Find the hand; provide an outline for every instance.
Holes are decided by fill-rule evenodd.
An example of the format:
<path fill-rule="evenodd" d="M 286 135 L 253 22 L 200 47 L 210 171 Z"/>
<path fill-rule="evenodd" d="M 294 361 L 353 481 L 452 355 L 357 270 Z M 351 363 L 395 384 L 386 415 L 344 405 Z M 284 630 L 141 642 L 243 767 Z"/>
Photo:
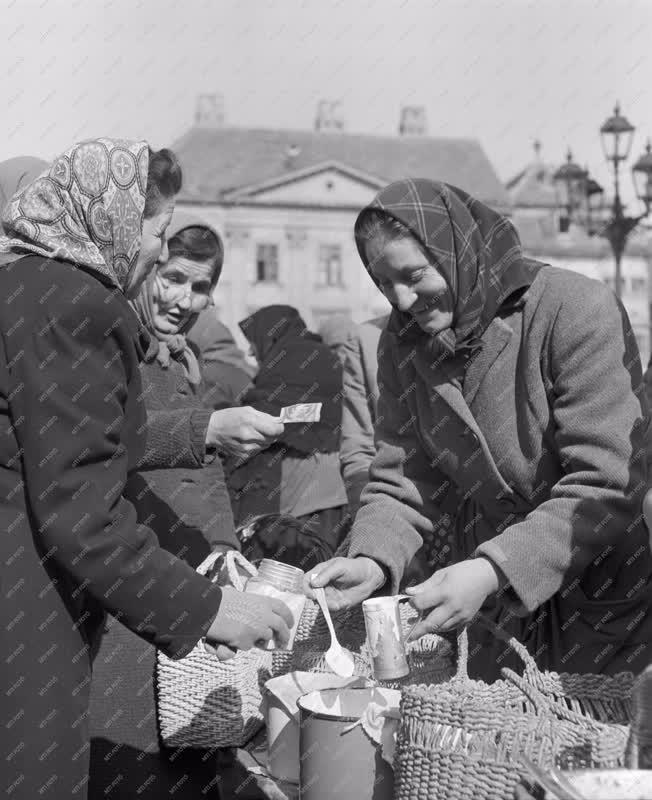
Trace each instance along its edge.
<path fill-rule="evenodd" d="M 274 598 L 240 592 L 231 587 L 223 587 L 222 598 L 218 612 L 205 637 L 209 645 L 222 644 L 233 650 L 248 650 L 255 646 L 265 646 L 273 637 L 279 646 L 285 646 L 289 639 L 289 632 L 294 622 L 292 613 L 282 601 Z"/>
<path fill-rule="evenodd" d="M 206 447 L 214 447 L 223 455 L 237 460 L 244 461 L 263 449 L 270 446 L 284 431 L 284 426 L 278 418 L 247 406 L 217 410 L 211 415 L 206 436 Z"/>
<path fill-rule="evenodd" d="M 374 593 L 385 582 L 385 576 L 382 568 L 375 560 L 365 557 L 346 558 L 336 557 L 325 562 L 314 568 L 304 582 L 304 590 L 306 595 L 314 599 L 312 588 L 324 587 L 328 608 L 333 611 L 337 611 L 357 605 Z"/>
<path fill-rule="evenodd" d="M 414 587 L 406 588 L 405 593 L 410 596 L 412 605 L 420 611 L 432 609 L 426 618 L 415 625 L 409 637 L 410 642 L 428 633 L 443 632 L 468 624 L 475 616 L 488 596 L 496 592 L 500 584 L 498 573 L 491 562 L 483 557 L 464 561 L 436 571 L 428 580 Z"/>

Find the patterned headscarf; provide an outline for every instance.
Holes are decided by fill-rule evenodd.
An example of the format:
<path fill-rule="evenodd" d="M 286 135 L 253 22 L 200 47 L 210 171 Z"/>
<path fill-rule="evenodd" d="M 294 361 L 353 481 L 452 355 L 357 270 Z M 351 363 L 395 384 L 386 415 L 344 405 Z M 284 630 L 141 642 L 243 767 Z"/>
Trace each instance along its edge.
<path fill-rule="evenodd" d="M 181 363 L 187 380 L 194 387 L 201 383 L 201 371 L 194 352 L 187 342 L 186 335 L 194 325 L 199 315 L 193 312 L 176 334 L 163 333 L 156 328 L 154 320 L 153 290 L 157 277 L 157 266 L 148 276 L 135 299 L 130 303 L 151 335 L 150 347 L 145 358 L 148 362 L 156 359 L 163 369 L 168 369 L 171 358 Z M 207 229 L 215 235 L 221 243 L 221 238 L 215 228 L 198 216 L 175 210 L 166 234 L 169 243 L 176 235 L 188 228 L 195 227 Z M 215 288 L 221 272 L 221 265 L 217 265 L 212 274 L 211 291 Z"/>
<path fill-rule="evenodd" d="M 365 216 L 372 210 L 380 211 L 404 224 L 424 249 L 446 282 L 453 300 L 453 326 L 431 337 L 431 352 L 444 355 L 468 355 L 478 347 L 480 338 L 506 299 L 519 289 L 529 286 L 541 265 L 524 258 L 518 234 L 510 221 L 460 189 L 443 183 L 422 179 L 407 179 L 392 183 L 379 192 L 370 205 L 363 209 L 355 222 L 355 238 L 360 257 L 375 283 L 379 285 L 372 272 L 366 252 L 367 240 L 361 231 Z M 405 339 L 423 339 L 425 335 L 411 315 L 393 308 L 388 329 Z"/>
<path fill-rule="evenodd" d="M 41 175 L 15 194 L 6 207 L 2 216 L 6 237 L 0 237 L 0 253 L 33 253 L 70 262 L 86 268 L 102 280 L 123 290 L 136 263 L 140 247 L 143 213 L 145 205 L 149 157 L 147 142 L 101 138 L 77 144 L 55 159 Z"/>

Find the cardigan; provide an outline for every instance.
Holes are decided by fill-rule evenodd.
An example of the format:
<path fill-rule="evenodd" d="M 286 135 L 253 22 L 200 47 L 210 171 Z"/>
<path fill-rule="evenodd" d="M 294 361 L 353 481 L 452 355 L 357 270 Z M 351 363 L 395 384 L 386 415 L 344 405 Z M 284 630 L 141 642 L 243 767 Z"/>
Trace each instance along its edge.
<path fill-rule="evenodd" d="M 446 374 L 424 362 L 423 352 L 408 348 L 386 331 L 380 343 L 379 381 L 381 385 L 376 436 L 377 452 L 351 534 L 350 556 L 367 555 L 388 569 L 393 593 L 397 591 L 407 564 L 422 546 L 431 550 L 432 566 L 484 555 L 505 575 L 510 587 L 503 597 L 487 601 L 495 617 L 530 647 L 541 667 L 575 672 L 608 672 L 646 666 L 650 659 L 652 587 L 652 558 L 641 510 L 647 479 L 645 440 L 650 414 L 643 394 L 641 366 L 631 326 L 622 306 L 606 286 L 569 271 L 544 266 L 516 305 L 494 319 L 482 337 L 482 348 L 465 373 L 462 395 Z M 476 661 L 480 673 L 484 666 L 497 678 L 496 657 L 505 648 L 471 628 L 477 636 Z"/>

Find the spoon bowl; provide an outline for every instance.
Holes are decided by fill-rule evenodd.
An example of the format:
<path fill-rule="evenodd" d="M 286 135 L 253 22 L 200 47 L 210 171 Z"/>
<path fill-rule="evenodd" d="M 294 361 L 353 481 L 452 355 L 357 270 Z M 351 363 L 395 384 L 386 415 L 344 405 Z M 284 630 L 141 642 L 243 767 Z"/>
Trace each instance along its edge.
<path fill-rule="evenodd" d="M 337 638 L 323 588 L 315 588 L 313 591 L 315 598 L 326 620 L 329 630 L 331 638 L 331 645 L 324 655 L 324 659 L 326 663 L 335 674 L 344 677 L 351 677 L 354 673 L 355 663 L 352 653 L 341 645 Z"/>

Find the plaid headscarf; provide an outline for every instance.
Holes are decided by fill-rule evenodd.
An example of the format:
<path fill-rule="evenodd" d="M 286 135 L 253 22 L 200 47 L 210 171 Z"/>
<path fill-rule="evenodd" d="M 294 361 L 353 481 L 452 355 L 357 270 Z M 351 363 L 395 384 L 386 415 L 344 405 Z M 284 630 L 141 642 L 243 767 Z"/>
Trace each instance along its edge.
<path fill-rule="evenodd" d="M 136 263 L 140 247 L 143 213 L 145 205 L 149 157 L 147 142 L 101 138 L 77 144 L 55 159 L 42 174 L 14 195 L 4 210 L 2 220 L 6 235 L 0 238 L 0 253 L 35 253 L 46 257 L 60 259 L 87 268 L 103 280 L 123 290 Z"/>
<path fill-rule="evenodd" d="M 380 211 L 404 224 L 427 253 L 446 282 L 453 299 L 453 326 L 431 337 L 430 347 L 432 352 L 447 356 L 469 354 L 479 345 L 479 340 L 506 299 L 519 289 L 530 286 L 541 264 L 524 258 L 518 234 L 510 221 L 458 188 L 443 183 L 422 179 L 407 179 L 392 183 L 380 191 L 369 206 L 362 210 L 355 223 L 355 237 L 358 251 L 367 271 L 378 286 L 366 255 L 366 242 L 361 229 L 365 216 L 372 210 Z M 393 308 L 388 329 L 405 340 L 423 339 L 425 335 L 412 316 Z"/>

